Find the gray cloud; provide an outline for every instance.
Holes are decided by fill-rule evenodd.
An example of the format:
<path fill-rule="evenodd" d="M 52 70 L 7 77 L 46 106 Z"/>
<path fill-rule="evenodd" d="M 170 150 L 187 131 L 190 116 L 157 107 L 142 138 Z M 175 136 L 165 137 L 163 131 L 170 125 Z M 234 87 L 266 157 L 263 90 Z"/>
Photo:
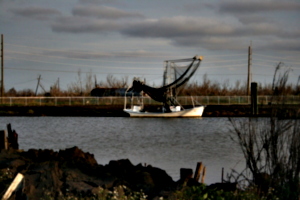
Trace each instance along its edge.
<path fill-rule="evenodd" d="M 282 14 L 282 18 L 289 15 L 292 13 L 298 17 L 300 12 L 300 2 L 282 1 L 283 2 L 275 1 L 267 1 L 263 2 L 255 1 L 236 2 L 230 1 L 232 2 L 222 2 L 219 6 L 219 12 L 224 14 L 228 14 L 234 16 L 242 23 L 247 25 L 253 23 L 259 23 L 263 22 L 267 23 L 278 24 L 274 18 L 274 16 Z M 285 12 L 285 14 L 282 13 Z"/>
<path fill-rule="evenodd" d="M 14 8 L 10 11 L 16 15 L 25 17 L 40 20 L 46 20 L 50 17 L 61 15 L 61 12 L 55 9 L 41 7 L 33 6 L 32 7 L 18 8 Z"/>
<path fill-rule="evenodd" d="M 129 18 L 144 18 L 144 16 L 138 13 L 134 12 L 127 12 L 113 7 L 101 6 L 90 5 L 86 6 L 76 6 L 72 11 L 73 16 L 63 17 L 57 18 L 52 25 L 52 30 L 56 32 L 81 33 L 101 33 L 115 31 L 117 32 L 125 27 L 127 22 L 122 20 Z"/>
<path fill-rule="evenodd" d="M 245 40 L 243 37 L 237 38 L 231 37 L 233 38 L 228 37 L 210 36 L 207 36 L 203 37 L 194 37 L 190 38 L 186 37 L 180 37 L 176 38 L 172 41 L 173 45 L 178 46 L 199 47 L 210 50 L 238 50 L 245 49 L 245 47 L 249 41 Z"/>
<path fill-rule="evenodd" d="M 296 38 L 300 36 L 300 31 L 295 30 L 285 29 L 274 23 L 267 23 L 263 21 L 256 23 L 251 23 L 246 25 L 242 24 L 227 23 L 217 19 L 198 18 L 198 19 L 182 17 L 176 17 L 172 18 L 166 18 L 158 20 L 140 22 L 132 25 L 121 31 L 124 34 L 135 37 L 143 37 L 162 38 L 169 39 L 171 43 L 177 46 L 194 46 L 192 47 L 200 46 L 204 48 L 214 50 L 219 49 L 227 49 L 232 50 L 243 49 L 249 43 L 249 39 L 245 42 L 244 38 L 248 37 L 255 40 L 257 36 L 264 37 L 273 38 L 274 41 L 278 40 L 285 40 L 292 37 Z M 291 47 L 295 46 L 294 49 L 298 47 L 292 44 Z M 273 41 L 269 41 L 267 42 L 272 43 Z"/>
<path fill-rule="evenodd" d="M 200 46 L 204 48 L 215 50 L 216 49 L 229 49 L 234 50 L 244 48 L 250 41 L 245 42 L 240 38 L 250 38 L 254 40 L 256 36 L 263 37 L 271 37 L 284 40 L 290 37 L 298 38 L 300 34 L 296 27 L 293 29 L 288 29 L 278 25 L 276 20 L 269 20 L 265 17 L 260 15 L 253 15 L 248 13 L 239 15 L 239 19 L 242 23 L 233 22 L 225 18 L 183 17 L 185 16 L 155 19 L 146 19 L 137 13 L 130 13 L 110 7 L 107 13 L 103 7 L 93 7 L 81 6 L 73 9 L 73 16 L 58 18 L 52 25 L 52 30 L 56 32 L 81 33 L 119 33 L 123 35 L 131 37 L 150 38 L 162 38 L 171 42 L 171 44 L 178 46 Z M 238 3 L 234 6 L 229 3 L 227 7 L 222 4 L 222 9 L 227 8 L 227 11 L 234 10 L 233 7 L 237 9 L 241 6 L 243 10 L 248 3 Z M 268 4 L 263 4 L 262 8 L 258 8 L 255 10 L 264 10 Z M 285 6 L 283 9 L 287 10 L 291 6 Z M 130 17 L 136 17 L 135 20 L 130 20 Z M 256 6 L 251 6 L 254 10 Z M 279 9 L 278 6 L 273 7 Z"/>
<path fill-rule="evenodd" d="M 243 2 L 222 2 L 220 5 L 220 12 L 229 13 L 241 13 L 245 14 L 246 13 L 252 13 L 274 11 L 299 11 L 300 9 L 300 3 L 298 2 L 283 2 L 285 1 L 277 2 L 272 1 L 264 2 L 254 2 L 247 1 Z"/>
<path fill-rule="evenodd" d="M 79 2 L 84 3 L 99 3 L 102 1 L 100 0 L 79 0 Z"/>
<path fill-rule="evenodd" d="M 271 20 L 263 16 L 257 15 L 248 14 L 244 14 L 239 16 L 238 17 L 239 21 L 243 23 L 244 24 L 248 24 L 260 22 L 265 22 L 269 21 L 271 22 L 274 20 Z"/>
<path fill-rule="evenodd" d="M 238 38 L 242 38 L 248 36 L 252 37 L 259 36 L 275 36 L 284 38 L 286 35 L 295 37 L 299 36 L 299 31 L 291 32 L 283 30 L 275 24 L 260 22 L 262 23 L 251 23 L 247 25 L 240 24 L 238 25 L 229 24 L 217 19 L 182 17 L 164 18 L 156 20 L 152 20 L 126 21 L 110 20 L 92 19 L 85 17 L 74 16 L 70 17 L 62 17 L 53 24 L 52 29 L 56 32 L 83 33 L 102 33 L 113 32 L 120 33 L 124 35 L 132 37 L 151 38 L 163 38 L 171 41 L 172 44 L 179 46 L 201 46 L 208 49 L 220 49 L 224 48 L 235 50 L 233 49 L 244 48 L 245 45 L 240 39 L 237 45 Z"/>
<path fill-rule="evenodd" d="M 127 28 L 122 30 L 122 33 L 130 36 L 141 37 L 154 37 L 169 38 L 186 37 L 188 38 L 192 36 L 201 37 L 211 36 L 214 37 L 218 36 L 221 37 L 251 36 L 260 35 L 283 35 L 284 31 L 279 27 L 275 24 L 261 22 L 259 23 L 253 23 L 246 26 L 241 24 L 237 25 L 232 24 L 224 22 L 222 20 L 202 18 L 175 17 L 173 18 L 164 18 L 159 20 L 147 21 L 147 20 L 129 25 Z"/>
<path fill-rule="evenodd" d="M 158 20 L 147 20 L 129 25 L 127 28 L 122 30 L 122 33 L 130 36 L 147 37 L 155 37 L 172 38 L 182 36 L 189 37 L 195 35 L 200 37 L 204 35 L 211 35 L 209 34 L 218 35 L 228 35 L 233 33 L 234 29 L 232 26 L 228 25 L 216 20 L 210 19 L 198 18 L 198 19 L 187 17 L 176 17 L 172 18 L 165 18 Z"/>
<path fill-rule="evenodd" d="M 194 37 L 190 38 L 184 37 L 177 38 L 172 41 L 174 45 L 178 46 L 201 47 L 210 50 L 229 50 L 227 51 L 236 50 L 240 50 L 247 51 L 246 47 L 249 45 L 252 40 L 248 37 L 242 37 L 244 36 L 236 37 L 221 37 L 207 36 L 200 38 Z M 300 42 L 287 38 L 283 38 L 281 39 L 274 36 L 266 36 L 259 39 L 253 37 L 253 42 L 255 47 L 255 51 L 267 51 L 271 50 L 276 51 L 296 51 L 294 52 L 300 51 Z"/>
<path fill-rule="evenodd" d="M 79 33 L 98 33 L 119 30 L 123 25 L 117 22 L 108 20 L 91 19 L 83 17 L 77 17 L 71 16 L 73 17 L 61 17 L 56 20 L 52 25 L 52 30 L 55 32 L 60 32 Z"/>
<path fill-rule="evenodd" d="M 259 49 L 260 50 L 271 50 L 269 49 L 280 51 L 300 51 L 300 41 L 291 40 L 288 38 L 284 39 L 280 39 L 269 41 L 269 42 L 265 44 L 260 46 Z"/>
<path fill-rule="evenodd" d="M 241 26 L 238 30 L 237 29 L 235 34 L 238 35 L 245 36 L 268 35 L 273 35 L 280 34 L 281 30 L 279 27 L 274 24 L 266 23 L 262 22 L 260 23 L 253 23 L 249 24 L 246 26 Z"/>
<path fill-rule="evenodd" d="M 79 0 L 79 2 L 86 4 L 101 4 L 105 3 L 118 2 L 118 0 Z"/>
<path fill-rule="evenodd" d="M 113 7 L 103 6 L 77 6 L 72 10 L 72 14 L 76 16 L 82 16 L 95 17 L 108 19 L 112 19 L 131 18 L 138 18 L 145 17 L 141 14 L 136 12 L 129 12 L 118 9 Z"/>

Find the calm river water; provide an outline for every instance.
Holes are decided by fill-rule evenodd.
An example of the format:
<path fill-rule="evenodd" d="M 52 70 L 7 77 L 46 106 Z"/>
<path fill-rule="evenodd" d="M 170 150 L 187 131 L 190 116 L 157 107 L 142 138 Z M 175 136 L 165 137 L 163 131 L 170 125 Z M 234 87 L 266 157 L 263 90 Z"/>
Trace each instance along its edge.
<path fill-rule="evenodd" d="M 92 153 L 95 157 L 99 164 L 106 165 L 111 160 L 123 159 L 127 158 L 135 165 L 141 163 L 146 163 L 165 170 L 176 182 L 179 178 L 180 172 L 180 168 L 191 168 L 195 170 L 197 162 L 202 162 L 206 167 L 206 176 L 205 183 L 209 184 L 221 181 L 221 170 L 224 166 L 225 173 L 230 171 L 232 168 L 240 170 L 244 167 L 244 160 L 241 152 L 237 144 L 230 139 L 230 125 L 227 118 L 174 119 L 170 119 L 111 117 L 0 117 L 0 125 L 3 131 L 9 122 L 19 135 L 19 145 L 20 149 L 27 150 L 31 148 L 38 149 L 49 149 L 58 150 L 77 146 L 84 151 Z"/>

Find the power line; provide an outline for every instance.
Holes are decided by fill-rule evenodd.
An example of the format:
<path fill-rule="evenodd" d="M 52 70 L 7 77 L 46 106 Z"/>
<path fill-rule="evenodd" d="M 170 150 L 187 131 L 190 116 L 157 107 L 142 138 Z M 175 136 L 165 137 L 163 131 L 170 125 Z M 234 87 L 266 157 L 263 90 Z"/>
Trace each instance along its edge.
<path fill-rule="evenodd" d="M 100 52 L 102 53 L 83 52 L 79 52 L 73 51 L 74 53 L 84 55 L 98 55 L 110 57 L 121 57 L 119 56 L 126 57 L 131 57 L 134 55 L 134 51 L 131 55 L 129 53 L 125 54 L 118 55 L 118 53 L 106 53 Z M 60 49 L 55 49 L 36 47 L 22 45 L 12 44 L 9 43 L 5 45 L 9 45 L 12 46 L 23 47 L 27 49 L 25 50 L 31 49 L 29 48 L 33 49 L 49 51 L 58 52 L 63 52 L 68 53 L 72 52 L 72 51 Z M 223 55 L 205 55 L 204 58 L 209 58 L 209 57 L 213 58 L 220 57 L 225 57 L 241 56 L 245 56 L 248 54 L 225 54 Z M 139 54 L 138 57 L 163 57 L 159 55 L 155 55 L 143 54 L 144 55 Z M 17 53 L 29 54 L 30 53 L 16 52 Z M 224 61 L 224 59 L 221 61 L 213 61 L 216 62 L 220 62 Z M 41 55 L 42 54 L 35 54 L 37 55 Z M 44 56 L 49 56 L 47 55 L 42 55 Z M 78 58 L 73 58 L 76 59 Z M 157 63 L 156 61 L 155 63 Z"/>
<path fill-rule="evenodd" d="M 110 69 L 126 69 L 143 70 L 162 70 L 162 68 L 160 67 L 153 67 L 149 68 L 141 67 L 119 67 L 107 66 L 103 66 L 99 65 L 99 66 L 75 64 L 65 63 L 54 62 L 48 61 L 43 61 L 35 59 L 29 59 L 23 58 L 17 57 L 19 58 L 8 56 L 7 57 L 7 58 L 19 60 L 23 60 L 31 62 L 38 62 L 51 64 L 62 65 L 76 66 L 85 67 L 95 67 L 103 69 L 103 68 Z M 230 67 L 234 67 L 241 66 L 239 67 L 245 66 L 242 64 L 237 64 L 233 65 L 223 65 L 211 67 L 202 67 L 205 68 L 219 68 Z M 240 60 L 229 60 L 232 61 L 242 61 Z M 86 59 L 82 59 L 80 60 L 84 60 Z M 150 64 L 152 63 L 147 63 Z M 122 62 L 121 60 L 120 62 Z M 126 63 L 125 61 L 124 63 Z M 133 63 L 132 61 L 131 63 Z M 137 61 L 136 63 L 138 63 Z"/>
<path fill-rule="evenodd" d="M 10 67 L 5 69 L 10 70 L 17 70 L 34 71 L 39 71 L 54 72 L 71 73 L 78 73 L 78 71 L 72 70 L 54 70 L 42 69 L 24 68 L 20 68 Z M 207 75 L 220 76 L 235 76 L 246 75 L 246 73 L 237 73 L 233 74 L 223 73 L 221 74 L 209 74 Z M 156 73 L 147 74 L 143 73 L 135 73 L 135 75 L 151 76 L 152 75 L 160 75 L 162 74 Z M 101 72 L 93 72 L 91 73 L 100 74 L 110 74 L 106 72 L 105 73 Z M 126 73 L 124 72 L 122 73 L 118 72 L 113 74 L 133 74 L 130 72 Z M 85 73 L 87 74 L 92 72 L 88 71 L 81 71 L 81 73 Z"/>
<path fill-rule="evenodd" d="M 20 82 L 14 84 L 17 85 L 28 83 L 31 82 L 36 81 L 36 79 L 31 79 L 31 80 Z"/>
<path fill-rule="evenodd" d="M 104 60 L 100 58 L 98 60 L 92 59 L 77 58 L 57 56 L 47 55 L 32 53 L 24 52 L 12 51 L 8 51 L 6 52 L 13 53 L 27 55 L 40 56 L 53 58 L 66 59 L 76 60 L 87 61 L 91 61 L 116 63 L 120 63 L 125 64 L 123 63 L 132 64 L 148 64 L 150 65 L 155 64 L 159 64 L 156 62 L 146 62 L 130 61 L 132 62 L 124 61 L 115 61 L 117 60 L 112 61 Z M 231 60 L 226 60 L 210 61 L 206 61 L 206 64 L 215 63 L 223 63 L 245 61 L 245 59 L 229 59 Z M 13 59 L 19 59 L 36 62 L 45 62 L 47 61 L 41 61 L 34 59 L 16 58 Z M 52 63 L 54 62 L 46 62 L 48 63 Z M 9 56 L 7 57 L 12 58 L 14 57 L 9 57 Z M 138 69 L 136 68 L 131 68 L 134 69 Z M 59 64 L 63 64 L 65 63 L 61 63 Z M 141 68 L 144 69 L 146 68 Z M 153 69 L 152 67 L 151 69 Z"/>
<path fill-rule="evenodd" d="M 103 60 L 102 58 L 97 59 L 83 58 L 66 57 L 58 56 L 49 55 L 39 54 L 25 52 L 11 51 L 6 51 L 10 53 L 11 53 L 27 55 L 41 56 L 46 57 L 52 58 L 67 59 L 75 60 L 88 61 L 106 62 L 117 63 L 138 64 L 157 64 L 157 62 L 147 62 L 129 61 L 123 61 L 125 60 L 119 61 L 115 60 L 111 61 L 107 60 Z M 109 56 L 112 57 L 113 59 L 113 56 Z M 75 53 L 78 54 L 78 52 Z"/>
<path fill-rule="evenodd" d="M 270 60 L 263 59 L 257 58 L 254 59 L 256 60 L 265 62 L 269 62 L 278 63 L 278 61 Z M 295 62 L 287 61 L 287 63 L 292 64 L 300 65 L 300 62 Z"/>
<path fill-rule="evenodd" d="M 212 55 L 208 55 L 204 56 L 204 59 L 207 58 L 205 64 L 211 65 L 215 63 L 215 66 L 201 66 L 201 68 L 207 69 L 220 68 L 218 69 L 227 68 L 234 68 L 238 67 L 242 68 L 246 66 L 246 62 L 246 58 L 239 58 L 235 59 L 232 57 L 239 56 L 247 56 L 246 52 L 241 54 L 236 54 Z M 15 51 L 5 51 L 9 53 L 25 55 L 39 56 L 42 60 L 45 57 L 63 59 L 76 60 L 87 61 L 108 62 L 115 63 L 144 64 L 156 64 L 159 62 L 138 62 L 130 61 L 130 62 L 114 60 L 103 60 L 101 56 L 105 57 L 105 56 L 113 58 L 119 53 L 104 53 L 80 52 L 73 51 L 75 53 L 78 55 L 94 55 L 99 56 L 99 59 L 89 59 L 81 58 L 67 57 L 55 55 L 47 55 L 36 53 L 25 52 Z M 23 60 L 33 62 L 47 63 L 49 64 L 69 66 L 88 67 L 94 67 L 98 69 L 106 69 L 139 70 L 163 70 L 163 67 L 153 67 L 149 68 L 137 67 L 121 67 L 94 65 L 88 65 L 74 64 L 62 62 L 56 62 L 34 59 L 23 58 L 19 57 L 7 56 L 8 59 Z M 72 53 L 72 51 L 66 50 L 45 48 L 28 46 L 8 43 L 7 45 L 19 47 L 23 47 L 27 49 L 42 50 L 47 51 Z M 56 72 L 73 73 L 78 73 L 78 71 L 72 70 L 57 70 L 41 69 L 23 68 L 11 67 L 5 69 L 17 70 L 40 71 Z M 274 60 L 258 58 L 256 58 L 252 61 L 257 65 L 267 67 L 276 67 L 274 66 L 267 65 L 267 62 L 275 62 Z M 259 54 L 254 53 L 254 55 L 260 57 L 275 58 L 279 58 L 275 56 L 270 56 Z M 143 55 L 139 55 L 139 57 L 161 57 L 159 56 Z M 242 75 L 240 74 L 215 74 L 215 76 L 224 75 Z M 113 74 L 133 74 L 128 72 L 118 73 Z M 145 73 L 139 73 L 135 72 L 134 74 L 139 75 L 145 75 Z M 234 63 L 241 62 L 245 62 L 245 63 L 235 64 L 229 64 L 230 62 Z M 133 56 L 124 54 L 125 55 L 121 55 L 125 57 Z M 299 64 L 298 62 L 290 62 L 288 63 Z M 217 59 L 220 57 L 227 57 L 224 59 Z M 98 74 L 108 74 L 102 72 L 98 72 Z M 218 63 L 222 63 L 221 65 L 217 65 Z M 148 76 L 152 74 L 147 73 Z M 89 72 L 82 72 L 85 73 L 91 73 Z M 158 73 L 154 74 L 157 75 Z"/>
<path fill-rule="evenodd" d="M 232 59 L 228 60 L 225 60 L 211 61 L 208 60 L 207 62 L 207 59 L 205 63 L 209 63 L 207 64 L 212 63 L 220 63 L 233 62 L 237 62 L 241 61 L 245 62 L 246 59 Z"/>
<path fill-rule="evenodd" d="M 14 67 L 5 68 L 8 70 L 15 70 L 32 71 L 39 71 L 54 72 L 71 73 L 78 73 L 78 69 L 77 71 L 73 70 L 57 70 L 41 69 L 25 68 L 18 68 Z M 126 73 L 126 72 L 121 73 L 119 72 L 115 73 L 114 71 L 114 74 L 133 74 L 130 72 Z M 108 74 L 110 73 L 104 72 L 94 72 L 92 73 L 103 74 Z M 88 71 L 81 71 L 81 73 L 91 73 L 91 71 L 87 72 Z M 158 75 L 158 73 L 154 73 L 156 74 L 146 74 L 148 75 Z M 144 74 L 146 73 L 134 73 L 137 74 Z"/>
<path fill-rule="evenodd" d="M 289 63 L 300 64 L 300 62 L 296 62 L 298 61 L 294 62 L 289 60 L 294 60 L 296 59 L 288 58 L 273 56 L 266 55 L 260 54 L 256 54 L 256 53 L 253 55 L 258 56 L 270 58 L 276 58 L 278 61 L 278 59 L 287 60 Z M 274 60 L 267 60 L 270 61 L 274 62 Z"/>
<path fill-rule="evenodd" d="M 23 60 L 31 62 L 38 62 L 51 64 L 62 65 L 74 66 L 85 67 L 95 67 L 103 69 L 134 69 L 140 70 L 139 69 L 145 70 L 150 69 L 148 70 L 159 69 L 163 69 L 161 68 L 149 68 L 133 67 L 120 67 L 108 66 L 104 66 L 98 65 L 100 66 L 90 65 L 74 64 L 66 63 L 62 63 L 47 61 L 43 61 L 34 59 L 18 58 L 7 56 L 7 58 L 19 60 Z"/>
<path fill-rule="evenodd" d="M 271 65 L 269 65 L 263 62 L 254 62 L 254 66 L 261 66 L 269 68 L 274 68 L 275 69 L 278 63 L 274 65 L 269 64 Z M 288 68 L 290 68 L 294 70 L 299 70 L 300 68 L 296 66 L 291 67 L 285 66 Z"/>
<path fill-rule="evenodd" d="M 227 68 L 240 67 L 244 67 L 247 65 L 245 64 L 236 64 L 234 65 L 223 65 L 219 66 L 207 67 L 209 66 L 205 67 L 200 67 L 203 68 L 207 69 L 218 68 Z"/>
<path fill-rule="evenodd" d="M 117 54 L 119 53 L 102 53 L 101 51 L 101 55 L 106 56 L 114 57 L 112 56 L 118 57 L 122 56 L 123 57 L 131 57 L 135 55 L 136 53 L 140 57 L 163 57 L 165 58 L 167 56 L 157 55 L 151 55 L 144 53 L 146 54 L 138 54 L 140 52 L 132 52 L 130 56 L 130 53 L 124 53 L 120 55 Z M 61 49 L 53 49 L 47 48 L 35 47 L 23 45 L 11 44 L 9 43 L 5 45 L 13 46 L 22 47 L 26 48 L 26 50 L 31 49 L 43 50 L 47 51 L 60 52 L 70 53 L 70 51 L 69 50 Z M 77 54 L 88 55 L 98 55 L 98 54 L 90 52 L 76 52 Z M 82 45 L 81 43 L 80 45 Z M 75 52 L 74 50 L 73 52 Z"/>
<path fill-rule="evenodd" d="M 23 47 L 27 49 L 29 48 L 34 49 L 50 51 L 53 51 L 58 52 L 56 51 L 63 52 L 69 52 L 69 50 L 58 49 L 44 48 L 40 47 L 36 47 L 24 45 L 20 45 L 16 44 L 6 43 L 6 45 L 21 47 Z M 231 56 L 229 57 L 236 56 L 247 56 L 247 53 L 241 53 L 239 54 L 230 54 L 212 55 L 205 55 L 204 58 L 209 57 L 214 57 L 212 58 L 221 57 L 226 57 Z M 156 55 L 145 54 L 141 55 L 138 56 L 142 57 L 167 57 L 164 55 Z M 121 55 L 125 57 L 127 56 L 131 56 L 130 57 L 133 55 L 129 55 L 123 54 Z M 92 45 L 88 45 L 84 44 L 87 46 L 94 46 Z M 44 41 L 45 41 L 45 39 L 41 40 Z M 82 45 L 81 43 L 79 44 L 79 43 L 77 44 Z M 111 56 L 111 54 L 106 54 L 109 55 Z M 74 44 L 74 42 L 71 43 Z M 91 54 L 93 54 L 92 52 Z"/>

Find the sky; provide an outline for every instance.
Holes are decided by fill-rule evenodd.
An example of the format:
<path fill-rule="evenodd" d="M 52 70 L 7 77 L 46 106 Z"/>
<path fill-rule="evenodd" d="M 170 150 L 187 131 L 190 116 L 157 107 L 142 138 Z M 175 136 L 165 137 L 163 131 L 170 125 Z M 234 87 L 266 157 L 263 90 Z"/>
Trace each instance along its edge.
<path fill-rule="evenodd" d="M 248 67 L 248 47 L 252 48 L 251 72 L 253 81 L 263 84 L 271 84 L 276 65 L 280 62 L 284 63 L 282 70 L 290 69 L 289 80 L 296 85 L 300 72 L 300 0 L 272 0 L 259 1 L 253 0 L 209 0 L 205 1 L 191 0 L 180 1 L 170 0 L 68 0 L 61 1 L 36 0 L 0 0 L 0 32 L 4 38 L 4 85 L 6 90 L 13 88 L 17 90 L 36 89 L 38 77 L 42 77 L 40 82 L 46 90 L 58 82 L 61 89 L 65 90 L 80 79 L 84 82 L 88 75 L 93 75 L 93 81 L 106 82 L 106 76 L 112 76 L 118 79 L 127 79 L 130 84 L 134 76 L 146 81 L 148 85 L 161 86 L 164 67 L 163 61 L 173 59 L 190 58 L 200 54 L 204 58 L 199 69 L 191 81 L 201 83 L 204 79 L 204 74 L 210 80 L 217 83 L 235 85 L 238 81 L 243 84 L 247 81 Z"/>

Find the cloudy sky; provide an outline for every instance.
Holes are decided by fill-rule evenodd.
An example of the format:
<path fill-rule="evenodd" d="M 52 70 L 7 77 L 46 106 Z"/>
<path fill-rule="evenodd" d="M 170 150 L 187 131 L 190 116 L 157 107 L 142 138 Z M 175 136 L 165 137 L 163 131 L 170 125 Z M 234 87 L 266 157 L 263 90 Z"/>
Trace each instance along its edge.
<path fill-rule="evenodd" d="M 77 80 L 79 70 L 84 80 L 86 74 L 91 74 L 96 77 L 98 82 L 105 81 L 107 75 L 112 75 L 117 78 L 126 77 L 131 81 L 132 77 L 139 77 L 146 80 L 148 84 L 158 85 L 162 82 L 163 60 L 187 58 L 197 55 L 203 55 L 204 59 L 193 81 L 202 82 L 204 73 L 212 81 L 234 84 L 239 79 L 243 84 L 247 79 L 248 53 L 248 47 L 252 45 L 252 80 L 264 84 L 271 83 L 276 64 L 282 62 L 291 69 L 290 80 L 296 84 L 300 73 L 300 1 L 296 0 L 277 1 L 273 0 L 258 1 L 240 0 L 209 0 L 205 1 L 191 0 L 180 1 L 170 0 L 153 0 L 149 1 L 131 0 L 68 0 L 60 1 L 38 0 L 0 0 L 0 33 L 4 35 L 4 82 L 6 90 L 14 87 L 18 90 L 29 89 L 35 90 L 38 76 L 41 75 L 41 82 L 47 90 L 59 80 L 60 87 L 64 89 Z"/>

